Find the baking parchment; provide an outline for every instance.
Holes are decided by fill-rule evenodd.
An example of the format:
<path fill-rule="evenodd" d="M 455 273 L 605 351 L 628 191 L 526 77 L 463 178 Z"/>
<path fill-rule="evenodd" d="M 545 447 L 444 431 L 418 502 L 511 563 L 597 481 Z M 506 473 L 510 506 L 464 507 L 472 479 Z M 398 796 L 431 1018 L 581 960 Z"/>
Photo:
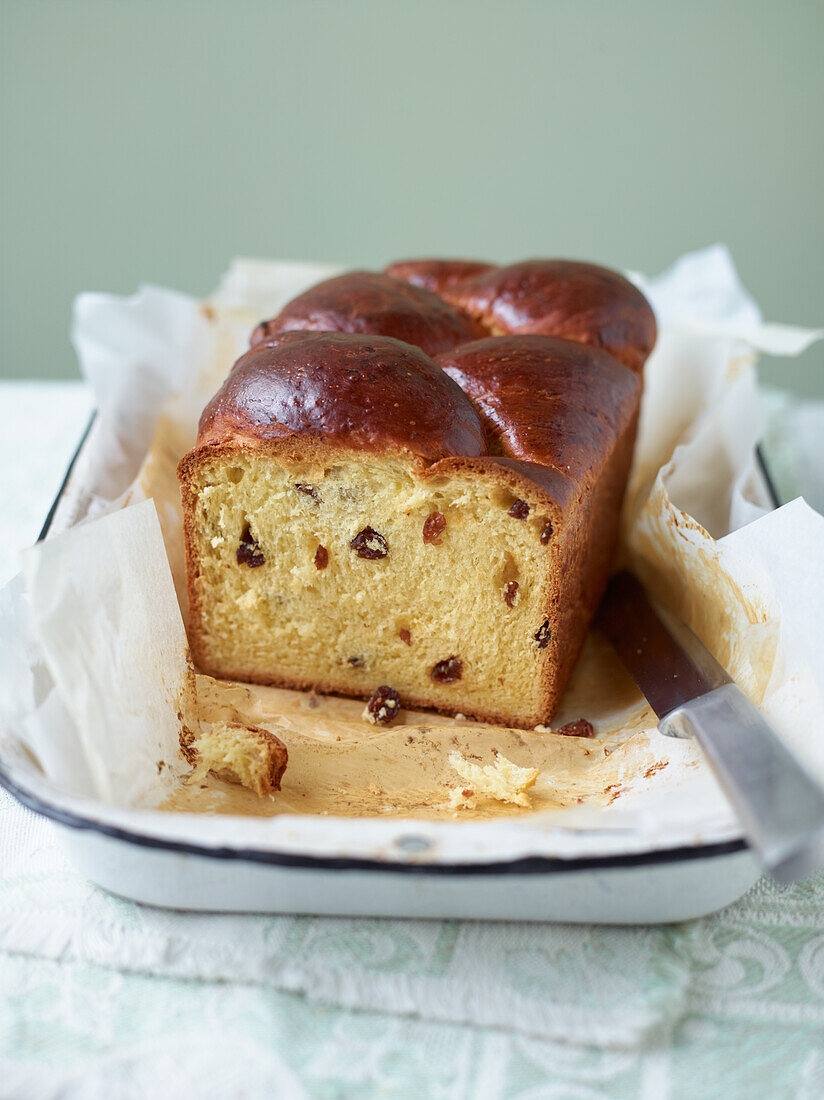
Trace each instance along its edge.
<path fill-rule="evenodd" d="M 148 286 L 129 299 L 84 294 L 76 305 L 74 336 L 84 373 L 94 388 L 100 414 L 59 521 L 70 528 L 25 555 L 24 574 L 0 595 L 0 719 L 3 756 L 54 799 L 82 804 L 86 813 L 201 842 L 260 845 L 319 853 L 386 854 L 409 818 L 438 837 L 425 858 L 489 859 L 530 851 L 561 855 L 640 850 L 737 836 L 736 820 L 694 745 L 660 737 L 650 711 L 601 639 L 593 632 L 554 723 L 589 717 L 600 735 L 591 742 L 407 712 L 391 729 L 377 731 L 360 720 L 361 703 L 188 677 L 185 662 L 185 634 L 175 589 L 185 616 L 180 511 L 174 467 L 194 440 L 199 412 L 243 349 L 253 326 L 306 286 L 339 269 L 323 265 L 236 261 L 208 302 Z M 767 516 L 754 491 L 753 449 L 761 428 L 754 365 L 758 350 L 793 355 L 821 334 L 762 323 L 758 309 L 740 285 L 725 248 L 685 256 L 657 280 L 634 276 L 657 309 L 660 337 L 647 368 L 641 423 L 623 521 L 623 554 L 659 598 L 693 627 L 816 774 L 824 778 L 824 642 L 816 611 L 824 605 L 824 521 L 799 500 Z M 181 715 L 191 724 L 219 717 L 277 727 L 291 749 L 283 795 L 266 801 L 216 781 L 180 790 L 186 769 L 175 749 Z M 519 764 L 541 767 L 531 813 L 493 804 L 469 822 L 444 808 L 446 791 L 458 781 L 446 758 L 455 748 L 486 763 L 495 748 Z M 152 811 L 171 796 L 174 813 Z"/>

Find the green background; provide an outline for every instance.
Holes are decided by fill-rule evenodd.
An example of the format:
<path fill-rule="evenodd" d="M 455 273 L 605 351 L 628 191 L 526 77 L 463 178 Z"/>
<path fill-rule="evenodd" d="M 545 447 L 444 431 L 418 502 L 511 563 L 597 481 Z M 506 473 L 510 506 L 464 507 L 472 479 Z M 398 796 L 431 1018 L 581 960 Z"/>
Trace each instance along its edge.
<path fill-rule="evenodd" d="M 475 2 L 468 0 L 289 0 L 209 2 L 52 2 L 0 0 L 0 250 L 0 377 L 71 377 L 77 369 L 67 336 L 72 297 L 85 288 L 129 293 L 144 280 L 206 294 L 233 255 L 326 260 L 373 266 L 401 256 L 440 253 L 504 259 L 563 254 L 656 273 L 681 252 L 723 239 L 768 318 L 808 325 L 824 324 L 824 61 L 824 3 L 610 0 Z M 818 346 L 796 362 L 763 362 L 764 379 L 811 394 L 824 394 L 824 352 Z"/>

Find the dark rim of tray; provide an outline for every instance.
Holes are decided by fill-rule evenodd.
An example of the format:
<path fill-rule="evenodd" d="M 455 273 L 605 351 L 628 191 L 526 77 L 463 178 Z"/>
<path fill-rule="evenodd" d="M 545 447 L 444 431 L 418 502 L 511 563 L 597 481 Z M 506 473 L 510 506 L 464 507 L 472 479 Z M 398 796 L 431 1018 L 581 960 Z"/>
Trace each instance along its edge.
<path fill-rule="evenodd" d="M 435 864 L 420 862 L 305 856 L 253 848 L 213 847 L 159 838 L 128 829 L 105 824 L 53 805 L 17 785 L 0 765 L 0 785 L 30 810 L 69 828 L 92 831 L 106 837 L 143 847 L 224 860 L 236 860 L 294 868 L 411 873 L 434 875 L 485 875 L 551 873 L 605 869 L 620 869 L 719 857 L 743 851 L 748 847 L 744 838 L 706 845 L 684 846 L 665 850 L 619 855 L 565 859 L 556 857 L 533 856 L 496 862 Z M 97 413 L 93 413 L 72 457 L 60 488 L 47 516 L 38 541 L 47 536 L 79 454 L 90 432 Z M 756 449 L 757 464 L 773 507 L 779 507 L 779 498 L 760 444 Z M 413 850 L 417 839 L 411 825 L 408 839 Z"/>
<path fill-rule="evenodd" d="M 141 847 L 222 860 L 234 860 L 292 868 L 323 870 L 376 871 L 433 875 L 461 875 L 466 876 L 550 873 L 605 869 L 626 869 L 639 866 L 674 863 L 715 857 L 740 852 L 749 846 L 741 839 L 700 846 L 684 846 L 665 850 L 612 856 L 569 858 L 535 856 L 479 863 L 429 863 L 412 860 L 407 861 L 309 856 L 253 848 L 213 847 L 152 836 L 134 830 L 106 824 L 56 806 L 24 789 L 12 780 L 0 765 L 0 785 L 27 808 L 65 827 L 92 832 Z M 408 836 L 400 838 L 401 847 L 406 840 L 411 847 L 421 842 L 411 824 Z"/>

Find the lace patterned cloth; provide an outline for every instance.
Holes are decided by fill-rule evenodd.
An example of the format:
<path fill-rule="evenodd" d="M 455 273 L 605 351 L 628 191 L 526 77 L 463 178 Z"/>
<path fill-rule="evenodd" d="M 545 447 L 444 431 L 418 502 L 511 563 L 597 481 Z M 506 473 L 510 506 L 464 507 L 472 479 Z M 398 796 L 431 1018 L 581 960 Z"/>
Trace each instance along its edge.
<path fill-rule="evenodd" d="M 824 876 L 787 890 L 762 880 L 741 902 L 711 917 L 674 926 L 623 928 L 187 914 L 155 910 L 108 896 L 83 880 L 67 861 L 53 827 L 0 793 L 0 1100 L 54 1098 L 388 1097 L 593 1100 L 786 1096 L 814 1100 L 824 1095 Z M 33 541 L 88 412 L 88 397 L 80 385 L 11 384 L 0 387 L 11 430 L 0 441 L 0 463 L 16 472 L 0 486 L 0 581 L 15 571 L 14 549 Z M 788 422 L 796 413 L 787 399 L 773 398 L 772 432 L 784 489 L 803 483 L 812 504 L 816 486 L 806 484 L 815 447 L 824 448 L 821 408 L 803 407 L 804 433 Z M 789 440 L 812 448 L 801 464 L 788 458 Z M 29 451 L 31 416 L 40 420 L 37 452 Z"/>

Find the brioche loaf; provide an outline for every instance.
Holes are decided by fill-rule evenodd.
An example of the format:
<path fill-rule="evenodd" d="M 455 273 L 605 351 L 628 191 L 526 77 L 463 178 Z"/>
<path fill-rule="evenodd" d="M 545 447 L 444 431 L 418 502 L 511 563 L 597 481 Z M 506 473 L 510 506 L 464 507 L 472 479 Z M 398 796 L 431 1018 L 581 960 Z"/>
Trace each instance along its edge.
<path fill-rule="evenodd" d="M 180 462 L 189 594 L 189 636 L 196 665 L 216 676 L 369 698 L 378 686 L 391 686 L 404 703 L 526 728 L 550 721 L 609 574 L 637 423 L 643 363 L 655 340 L 655 317 L 640 293 L 619 275 L 585 264 L 540 260 L 507 268 L 465 261 L 411 261 L 393 265 L 382 276 L 356 272 L 315 286 L 255 330 L 251 345 L 202 415 L 196 447 Z"/>

